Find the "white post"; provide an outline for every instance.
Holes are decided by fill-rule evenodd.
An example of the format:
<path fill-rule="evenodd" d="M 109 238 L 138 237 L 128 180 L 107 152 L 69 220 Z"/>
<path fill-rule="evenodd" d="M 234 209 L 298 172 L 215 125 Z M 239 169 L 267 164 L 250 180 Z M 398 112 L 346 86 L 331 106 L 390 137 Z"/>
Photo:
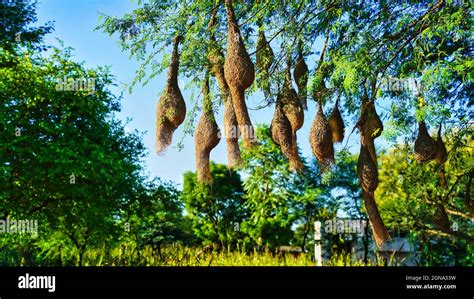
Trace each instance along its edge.
<path fill-rule="evenodd" d="M 314 252 L 315 256 L 316 266 L 322 266 L 322 258 L 321 239 L 321 223 L 320 221 L 316 221 L 314 224 L 314 231 L 315 247 Z"/>

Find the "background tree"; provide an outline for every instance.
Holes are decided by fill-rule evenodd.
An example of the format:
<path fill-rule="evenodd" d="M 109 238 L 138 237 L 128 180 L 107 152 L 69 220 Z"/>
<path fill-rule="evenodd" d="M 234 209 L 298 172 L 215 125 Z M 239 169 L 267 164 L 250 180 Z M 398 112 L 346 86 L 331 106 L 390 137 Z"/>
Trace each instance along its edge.
<path fill-rule="evenodd" d="M 50 33 L 53 29 L 52 23 L 48 23 L 38 27 L 34 27 L 31 25 L 37 21 L 36 12 L 36 7 L 37 1 L 2 1 L 0 4 L 0 48 L 1 54 L 0 67 L 10 67 L 17 63 L 16 59 L 22 48 L 26 48 L 32 50 L 41 51 L 47 47 L 42 42 L 44 35 Z"/>
<path fill-rule="evenodd" d="M 29 4 L 25 1 L 14 1 L 12 6 L 4 1 L 1 7 L 7 6 L 2 12 L 8 25 L 3 33 L 0 55 L 3 61 L 8 60 L 13 50 L 17 56 L 14 64 L 0 68 L 0 136 L 0 218 L 38 220 L 39 237 L 30 239 L 23 236 L 17 240 L 25 243 L 15 244 L 15 240 L 2 238 L 2 246 L 9 248 L 8 252 L 19 250 L 25 261 L 40 262 L 43 256 L 60 255 L 60 247 L 66 247 L 75 253 L 76 263 L 82 264 L 83 255 L 87 248 L 96 248 L 102 246 L 106 240 L 112 242 L 124 231 L 118 224 L 122 210 L 127 210 L 136 199 L 135 193 L 141 189 L 145 179 L 140 173 L 142 166 L 140 160 L 144 155 L 144 148 L 137 134 L 124 134 L 124 124 L 116 119 L 115 113 L 119 111 L 121 98 L 112 94 L 108 88 L 113 84 L 113 78 L 107 68 L 86 69 L 82 64 L 71 60 L 71 49 L 52 49 L 50 56 L 44 56 L 39 52 L 32 52 L 44 47 L 40 39 L 51 27 L 43 27 L 36 29 L 27 26 L 35 19 L 34 4 Z M 10 36 L 16 30 L 25 32 L 24 49 L 12 44 Z M 37 257 L 39 261 L 32 260 L 35 250 L 42 252 Z"/>
<path fill-rule="evenodd" d="M 220 164 L 211 163 L 211 173 L 215 182 L 211 185 L 199 183 L 195 173 L 191 172 L 184 173 L 184 180 L 182 198 L 186 205 L 186 211 L 192 220 L 195 235 L 205 243 L 215 243 L 222 249 L 236 246 L 240 236 L 240 228 L 243 221 L 247 216 L 247 210 L 244 205 L 245 200 L 240 175 L 233 170 L 229 169 L 224 165 Z"/>
<path fill-rule="evenodd" d="M 137 250 L 144 249 L 147 245 L 151 246 L 160 259 L 162 258 L 162 250 L 163 246 L 171 244 L 181 243 L 187 245 L 193 245 L 193 236 L 189 221 L 184 215 L 184 205 L 181 199 L 181 194 L 172 182 L 161 182 L 158 178 L 155 181 L 148 183 L 142 192 L 136 190 L 135 196 L 141 198 L 134 201 L 128 209 L 123 211 L 121 226 L 122 225 L 131 242 L 137 246 Z"/>
<path fill-rule="evenodd" d="M 378 192 L 380 203 L 381 212 L 387 222 L 387 226 L 402 236 L 413 239 L 421 254 L 419 263 L 423 265 L 461 265 L 472 264 L 473 228 L 472 224 L 473 218 L 471 199 L 473 160 L 471 150 L 464 150 L 452 155 L 445 168 L 445 177 L 441 180 L 438 173 L 439 164 L 420 165 L 408 157 L 412 155 L 410 149 L 402 145 L 398 150 L 393 150 L 381 156 L 381 183 Z M 446 212 L 444 219 L 440 219 L 439 210 L 440 204 Z M 439 188 L 440 184 L 445 178 L 447 188 Z M 452 148 L 450 143 L 447 148 Z"/>
<path fill-rule="evenodd" d="M 278 246 L 292 244 L 304 248 L 308 242 L 313 228 L 314 220 L 321 216 L 329 203 L 328 189 L 321 185 L 321 179 L 318 174 L 317 166 L 309 164 L 303 159 L 306 171 L 300 174 L 289 171 L 288 160 L 282 153 L 278 145 L 271 140 L 269 126 L 261 125 L 256 128 L 258 147 L 246 149 L 242 152 L 244 163 L 241 170 L 244 178 L 245 203 L 250 213 L 249 218 L 242 226 L 243 231 L 247 233 L 246 246 L 252 246 L 256 245 L 261 249 L 266 248 L 273 250 Z M 294 227 L 301 227 L 296 237 Z"/>

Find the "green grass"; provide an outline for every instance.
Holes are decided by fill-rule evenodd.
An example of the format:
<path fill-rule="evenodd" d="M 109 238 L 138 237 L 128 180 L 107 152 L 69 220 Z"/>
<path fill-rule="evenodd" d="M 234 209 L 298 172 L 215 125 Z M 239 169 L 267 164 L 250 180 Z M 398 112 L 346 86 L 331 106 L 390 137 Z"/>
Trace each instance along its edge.
<path fill-rule="evenodd" d="M 89 249 L 84 252 L 80 263 L 79 253 L 76 249 L 52 248 L 43 251 L 29 250 L 16 250 L 15 254 L 7 253 L 0 256 L 0 265 L 7 266 L 105 266 L 181 266 L 185 267 L 192 266 L 316 266 L 311 252 L 294 256 L 290 254 L 276 254 L 268 250 L 260 251 L 245 252 L 238 250 L 231 250 L 204 252 L 202 247 L 187 247 L 179 244 L 167 245 L 161 249 L 161 254 L 150 246 L 139 248 L 132 243 L 107 250 L 103 248 Z M 324 266 L 367 266 L 361 261 L 356 261 L 350 258 L 350 255 L 336 255 L 324 262 Z M 383 265 L 371 263 L 368 266 Z"/>
<path fill-rule="evenodd" d="M 149 246 L 139 250 L 129 247 L 123 247 L 112 250 L 107 254 L 100 250 L 91 250 L 86 252 L 84 256 L 82 265 L 87 266 L 317 266 L 311 254 L 302 254 L 295 256 L 290 254 L 282 255 L 275 254 L 267 250 L 262 252 L 255 251 L 248 253 L 237 251 L 203 252 L 201 247 L 186 247 L 179 245 L 171 245 L 164 247 L 161 251 L 161 256 Z M 351 260 L 350 256 L 344 256 L 340 255 L 333 257 L 324 263 L 324 266 L 367 266 L 361 261 L 357 261 Z M 371 263 L 368 266 L 383 265 Z"/>

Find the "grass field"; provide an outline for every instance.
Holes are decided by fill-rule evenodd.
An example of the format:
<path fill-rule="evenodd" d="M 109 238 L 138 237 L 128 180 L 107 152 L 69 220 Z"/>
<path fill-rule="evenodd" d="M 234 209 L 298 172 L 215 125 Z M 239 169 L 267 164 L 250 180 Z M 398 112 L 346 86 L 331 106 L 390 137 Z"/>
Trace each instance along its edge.
<path fill-rule="evenodd" d="M 151 266 L 317 266 L 311 253 L 301 254 L 296 256 L 289 254 L 276 254 L 269 251 L 259 252 L 255 251 L 248 253 L 240 251 L 219 251 L 206 252 L 200 247 L 186 247 L 179 245 L 171 245 L 161 249 L 161 254 L 154 250 L 150 247 L 146 247 L 140 250 L 136 248 L 125 246 L 106 251 L 97 249 L 87 251 L 83 254 L 81 263 L 79 263 L 79 258 L 77 254 L 69 251 L 67 255 L 59 252 L 57 256 L 49 256 L 48 264 L 68 266 Z M 322 264 L 325 266 L 365 266 L 364 262 L 351 260 L 349 256 L 335 256 Z"/>

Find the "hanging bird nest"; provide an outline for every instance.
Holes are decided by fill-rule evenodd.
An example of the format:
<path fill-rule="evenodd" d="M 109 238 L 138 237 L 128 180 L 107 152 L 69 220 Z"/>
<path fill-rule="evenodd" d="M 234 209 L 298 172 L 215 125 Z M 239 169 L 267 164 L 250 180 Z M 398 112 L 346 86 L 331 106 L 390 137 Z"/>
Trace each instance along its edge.
<path fill-rule="evenodd" d="M 449 232 L 450 230 L 450 225 L 449 218 L 445 209 L 443 205 L 442 204 L 438 204 L 435 212 L 433 216 L 433 222 L 436 227 L 440 230 L 444 232 Z"/>
<path fill-rule="evenodd" d="M 225 79 L 224 68 L 224 62 L 225 60 L 221 50 L 215 39 L 213 34 L 211 34 L 210 46 L 209 50 L 208 59 L 210 63 L 211 74 L 215 77 L 218 83 L 219 89 L 224 102 L 224 130 L 226 138 L 227 147 L 228 167 L 231 168 L 237 167 L 242 164 L 242 160 L 238 141 L 240 134 L 238 127 L 238 124 L 234 109 L 229 88 Z M 216 24 L 216 10 L 215 10 L 209 26 L 211 30 Z"/>
<path fill-rule="evenodd" d="M 441 132 L 442 126 L 440 123 L 439 128 L 436 143 L 436 149 L 435 162 L 440 165 L 445 163 L 447 160 L 447 150 L 445 145 L 442 139 Z"/>
<path fill-rule="evenodd" d="M 437 150 L 437 145 L 435 141 L 429 134 L 426 125 L 424 121 L 419 122 L 419 129 L 417 138 L 414 145 L 414 156 L 417 162 L 424 163 L 432 160 L 435 158 Z"/>
<path fill-rule="evenodd" d="M 296 143 L 296 139 L 292 128 L 291 123 L 288 119 L 285 114 L 282 106 L 283 104 L 281 98 L 282 96 L 278 93 L 276 106 L 274 115 L 271 123 L 270 130 L 272 138 L 275 144 L 279 145 L 282 152 L 284 156 L 288 158 L 289 162 L 289 167 L 290 171 L 299 171 L 303 170 L 303 164 L 299 156 L 297 149 L 294 145 Z"/>
<path fill-rule="evenodd" d="M 238 140 L 240 137 L 240 132 L 231 97 L 230 91 L 224 76 L 224 69 L 222 64 L 222 67 L 218 68 L 216 73 L 214 74 L 218 83 L 219 88 L 224 102 L 224 127 L 227 147 L 228 167 L 231 168 L 237 167 L 242 164 L 241 154 L 239 145 Z"/>
<path fill-rule="evenodd" d="M 334 106 L 333 110 L 328 120 L 328 122 L 331 128 L 333 142 L 336 143 L 342 142 L 344 138 L 344 122 L 343 120 L 340 112 L 338 106 L 339 99 L 337 99 Z"/>
<path fill-rule="evenodd" d="M 334 151 L 332 139 L 332 134 L 331 129 L 323 111 L 321 101 L 318 101 L 318 111 L 310 130 L 310 142 L 313 153 L 317 159 L 321 169 L 324 172 L 330 166 L 334 163 Z"/>
<path fill-rule="evenodd" d="M 361 147 L 358 160 L 357 167 L 357 172 L 362 189 L 367 192 L 374 192 L 378 185 L 378 173 L 376 161 L 374 160 L 369 148 L 370 144 L 361 144 Z"/>
<path fill-rule="evenodd" d="M 228 164 L 229 168 L 237 167 L 241 165 L 243 161 L 242 162 L 241 154 L 238 141 L 240 134 L 236 117 L 230 96 L 230 93 L 228 99 L 225 99 L 224 106 L 224 123 L 227 148 Z"/>
<path fill-rule="evenodd" d="M 268 71 L 272 64 L 274 60 L 274 53 L 271 47 L 266 38 L 265 34 L 263 30 L 259 30 L 259 33 L 256 46 L 257 47 L 256 58 L 256 65 L 259 70 L 264 70 L 268 72 Z"/>
<path fill-rule="evenodd" d="M 274 60 L 274 54 L 272 49 L 266 38 L 263 30 L 259 29 L 259 34 L 257 42 L 256 62 L 257 68 L 260 72 L 260 75 L 257 82 L 259 87 L 267 98 L 271 95 L 270 89 L 269 74 L 269 70 Z"/>
<path fill-rule="evenodd" d="M 235 113 L 244 141 L 245 147 L 253 147 L 256 143 L 253 126 L 250 119 L 245 101 L 245 90 L 252 85 L 255 77 L 255 72 L 253 64 L 249 57 L 240 34 L 240 30 L 237 23 L 231 0 L 225 0 L 225 5 L 227 14 L 228 32 L 227 52 L 224 67 L 225 78 L 231 92 L 231 96 Z"/>
<path fill-rule="evenodd" d="M 184 39 L 180 36 L 177 36 L 174 40 L 173 51 L 168 71 L 167 83 L 164 91 L 157 105 L 156 127 L 156 150 L 159 155 L 163 154 L 172 142 L 172 136 L 175 130 L 181 125 L 185 118 L 186 112 L 185 102 L 178 85 L 178 75 L 179 63 L 178 44 Z"/>
<path fill-rule="evenodd" d="M 361 131 L 364 136 L 369 136 L 373 139 L 375 139 L 381 135 L 383 131 L 383 124 L 379 116 L 376 111 L 374 102 L 373 100 L 369 101 L 363 99 L 362 104 L 362 114 L 358 124 Z"/>
<path fill-rule="evenodd" d="M 195 143 L 196 168 L 198 181 L 209 184 L 213 181 L 210 169 L 210 152 L 216 147 L 220 140 L 220 132 L 214 116 L 212 102 L 209 93 L 209 79 L 207 74 L 203 84 L 202 92 L 203 96 L 203 104 L 201 116 L 196 127 L 194 139 Z"/>
<path fill-rule="evenodd" d="M 386 242 L 391 240 L 390 234 L 387 230 L 385 225 L 380 215 L 374 195 L 374 192 L 369 192 L 362 190 L 362 196 L 364 200 L 364 206 L 367 212 L 368 217 L 370 222 L 375 242 L 378 248 L 382 248 Z"/>
<path fill-rule="evenodd" d="M 298 49 L 298 59 L 293 72 L 293 75 L 298 88 L 298 94 L 299 98 L 304 110 L 307 110 L 307 90 L 308 78 L 309 70 L 307 65 L 305 62 L 302 50 L 302 44 L 300 39 Z"/>
<path fill-rule="evenodd" d="M 291 59 L 289 55 L 287 57 L 287 64 L 285 80 L 282 97 L 283 109 L 287 118 L 290 122 L 294 133 L 302 127 L 304 122 L 304 111 L 300 101 L 298 100 L 298 96 L 296 92 L 293 87 L 291 76 Z"/>

